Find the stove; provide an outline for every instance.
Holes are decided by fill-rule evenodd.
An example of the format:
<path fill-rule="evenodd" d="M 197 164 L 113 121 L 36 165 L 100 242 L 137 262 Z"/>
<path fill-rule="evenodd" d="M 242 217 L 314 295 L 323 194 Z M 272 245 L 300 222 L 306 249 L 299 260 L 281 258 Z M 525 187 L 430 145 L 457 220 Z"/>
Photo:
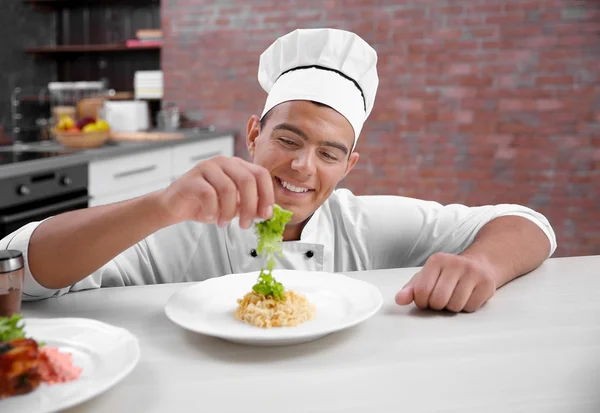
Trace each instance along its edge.
<path fill-rule="evenodd" d="M 64 212 L 88 207 L 88 165 L 84 163 L 70 166 L 57 167 L 41 171 L 33 171 L 10 177 L 0 179 L 0 239 L 32 221 L 38 221 Z M 61 156 L 67 156 L 78 151 L 65 148 L 34 148 L 0 147 L 0 166 Z"/>
<path fill-rule="evenodd" d="M 5 165 L 37 160 L 71 154 L 76 152 L 76 150 L 71 149 L 56 145 L 41 145 L 22 145 L 0 146 L 0 165 Z"/>
<path fill-rule="evenodd" d="M 74 151 L 65 150 L 63 151 L 27 151 L 28 150 L 20 151 L 16 150 L 12 151 L 0 151 L 0 165 L 5 165 L 48 158 L 66 155 L 74 153 Z"/>

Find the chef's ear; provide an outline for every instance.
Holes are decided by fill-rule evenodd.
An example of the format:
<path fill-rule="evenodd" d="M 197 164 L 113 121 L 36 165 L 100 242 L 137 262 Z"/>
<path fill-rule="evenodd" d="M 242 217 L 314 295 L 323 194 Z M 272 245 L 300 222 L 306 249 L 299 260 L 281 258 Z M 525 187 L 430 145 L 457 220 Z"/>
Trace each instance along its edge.
<path fill-rule="evenodd" d="M 250 156 L 254 158 L 255 146 L 255 142 L 260 133 L 260 119 L 257 115 L 253 115 L 248 121 L 247 130 L 246 142 Z"/>
<path fill-rule="evenodd" d="M 350 154 L 350 155 L 347 163 L 345 172 L 344 173 L 344 179 L 347 175 L 353 168 L 356 164 L 359 158 L 359 154 L 355 151 Z"/>

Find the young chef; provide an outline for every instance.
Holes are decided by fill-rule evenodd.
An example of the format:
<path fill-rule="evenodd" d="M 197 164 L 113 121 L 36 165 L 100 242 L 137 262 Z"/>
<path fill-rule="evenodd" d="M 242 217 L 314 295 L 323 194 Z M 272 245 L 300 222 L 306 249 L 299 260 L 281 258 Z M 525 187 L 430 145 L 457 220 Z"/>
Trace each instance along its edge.
<path fill-rule="evenodd" d="M 461 205 L 443 206 L 435 202 L 393 196 L 357 196 L 335 186 L 355 167 L 360 155 L 354 150 L 362 128 L 373 107 L 378 83 L 376 51 L 354 33 L 331 29 L 296 30 L 276 40 L 260 57 L 258 80 L 268 94 L 262 115 L 250 117 L 245 137 L 252 163 L 238 158 L 217 157 L 201 163 L 165 189 L 132 200 L 67 213 L 23 226 L 0 242 L 0 248 L 22 250 L 27 261 L 24 300 L 39 299 L 84 289 L 112 286 L 205 280 L 227 274 L 259 270 L 263 260 L 255 255 L 256 236 L 251 227 L 251 219 L 270 217 L 274 201 L 295 214 L 285 230 L 284 254 L 275 268 L 336 272 L 414 266 L 424 266 L 396 295 L 397 304 L 455 311 L 474 311 L 491 298 L 497 288 L 539 266 L 556 248 L 555 234 L 545 217 L 531 209 L 516 205 L 468 207 Z"/>

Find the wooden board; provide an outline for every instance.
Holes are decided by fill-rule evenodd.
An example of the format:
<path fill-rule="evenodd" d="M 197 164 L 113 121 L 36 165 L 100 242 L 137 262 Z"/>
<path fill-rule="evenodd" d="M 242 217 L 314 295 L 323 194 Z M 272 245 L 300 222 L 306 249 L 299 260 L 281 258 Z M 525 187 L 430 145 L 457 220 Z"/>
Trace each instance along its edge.
<path fill-rule="evenodd" d="M 110 139 L 114 141 L 151 141 L 174 140 L 184 139 L 184 133 L 153 132 L 111 132 Z"/>

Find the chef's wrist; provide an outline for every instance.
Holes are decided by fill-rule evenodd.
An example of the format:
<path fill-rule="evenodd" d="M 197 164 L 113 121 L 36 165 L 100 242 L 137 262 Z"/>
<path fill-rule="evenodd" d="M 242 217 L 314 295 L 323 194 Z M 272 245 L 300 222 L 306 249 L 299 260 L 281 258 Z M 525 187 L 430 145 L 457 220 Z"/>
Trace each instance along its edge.
<path fill-rule="evenodd" d="M 493 279 L 497 289 L 507 283 L 510 279 L 509 271 L 501 265 L 498 264 L 491 256 L 480 249 L 472 248 L 474 249 L 468 249 L 461 254 L 460 255 L 471 260 L 476 263 L 478 267 L 484 271 L 486 275 Z"/>
<path fill-rule="evenodd" d="M 147 210 L 144 212 L 147 214 L 157 227 L 156 230 L 178 223 L 174 218 L 170 212 L 167 203 L 165 201 L 164 190 L 160 190 L 151 193 L 145 196 L 144 199 Z"/>

